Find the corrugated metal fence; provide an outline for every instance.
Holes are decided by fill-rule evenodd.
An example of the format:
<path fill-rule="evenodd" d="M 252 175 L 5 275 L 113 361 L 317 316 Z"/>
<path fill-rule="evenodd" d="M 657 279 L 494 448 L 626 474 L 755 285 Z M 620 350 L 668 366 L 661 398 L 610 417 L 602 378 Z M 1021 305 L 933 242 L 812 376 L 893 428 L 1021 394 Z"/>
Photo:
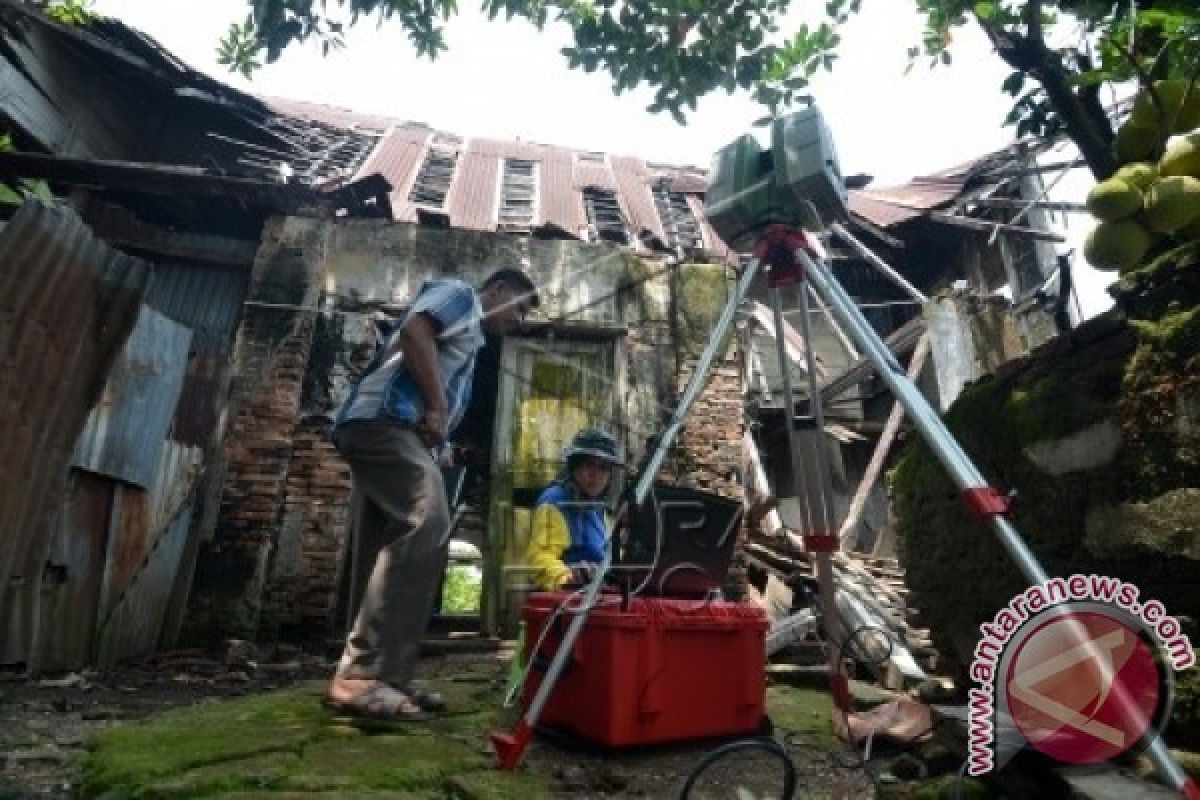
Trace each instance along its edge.
<path fill-rule="evenodd" d="M 0 590 L 6 600 L 0 606 L 7 640 L 36 641 L 32 620 L 37 619 L 43 568 L 62 502 L 68 460 L 111 365 L 132 328 L 152 272 L 149 264 L 114 251 L 96 238 L 73 212 L 28 201 L 0 233 L 0 514 Z"/>
<path fill-rule="evenodd" d="M 116 252 L 92 236 L 72 211 L 28 205 L 0 233 L 0 441 L 0 547 L 0 663 L 25 663 L 31 670 L 58 671 L 96 663 L 107 665 L 156 648 L 168 609 L 191 574 L 185 555 L 193 534 L 193 514 L 228 380 L 228 354 L 245 295 L 249 270 L 221 270 L 172 264 L 149 265 Z"/>

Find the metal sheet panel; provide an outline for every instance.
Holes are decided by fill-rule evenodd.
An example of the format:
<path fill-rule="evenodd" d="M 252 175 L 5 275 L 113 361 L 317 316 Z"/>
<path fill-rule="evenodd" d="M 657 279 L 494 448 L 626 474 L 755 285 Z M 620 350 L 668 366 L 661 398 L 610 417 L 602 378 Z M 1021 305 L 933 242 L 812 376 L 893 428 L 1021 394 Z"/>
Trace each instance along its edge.
<path fill-rule="evenodd" d="M 147 654 L 157 646 L 168 606 L 188 539 L 193 508 L 190 504 L 180 510 L 176 518 L 157 540 L 153 549 L 146 557 L 136 576 L 97 624 L 97 660 L 100 666 L 109 667 L 122 661 Z"/>
<path fill-rule="evenodd" d="M 936 175 L 916 178 L 900 186 L 851 190 L 848 194 L 848 206 L 852 212 L 877 225 L 885 227 L 923 216 L 929 211 L 951 204 L 963 191 L 965 177 L 957 175 L 946 177 Z"/>
<path fill-rule="evenodd" d="M 499 192 L 498 188 L 501 161 L 498 157 L 469 152 L 460 158 L 458 166 L 459 175 L 452 185 L 446 199 L 446 207 L 449 212 L 452 226 L 472 230 L 494 231 L 497 227 L 497 216 L 496 212 Z"/>
<path fill-rule="evenodd" d="M 360 113 L 339 107 L 305 101 L 274 97 L 261 97 L 262 102 L 273 112 L 285 116 L 314 121 L 323 124 L 353 130 L 361 130 L 379 133 L 383 133 L 396 125 L 397 120 L 387 117 Z"/>
<path fill-rule="evenodd" d="M 637 159 L 617 157 L 612 159 L 613 171 L 622 207 L 627 216 L 635 236 L 647 229 L 657 236 L 665 239 L 664 227 L 659 217 L 648 183 L 649 176 L 644 162 Z"/>
<path fill-rule="evenodd" d="M 27 201 L 0 234 L 0 587 L 6 587 L 13 575 L 32 580 L 39 574 L 52 536 L 54 515 L 61 505 L 67 465 L 89 412 L 99 396 L 110 366 L 133 327 L 152 271 L 147 263 L 114 250 L 95 237 L 72 210 Z"/>
<path fill-rule="evenodd" d="M 221 404 L 228 387 L 231 369 L 228 357 L 224 354 L 201 350 L 190 357 L 172 425 L 172 439 L 184 444 L 204 448 L 208 448 L 222 412 Z"/>
<path fill-rule="evenodd" d="M 472 139 L 467 151 L 481 155 L 491 156 L 503 159 L 507 158 L 539 161 L 559 155 L 565 155 L 569 158 L 570 151 L 560 148 L 530 142 L 510 141 L 486 139 Z"/>
<path fill-rule="evenodd" d="M 167 441 L 155 473 L 156 481 L 149 492 L 123 484 L 114 488 L 110 530 L 98 596 L 93 608 L 97 619 L 95 652 L 101 665 L 111 665 L 123 659 L 145 654 L 155 648 L 178 579 L 182 556 L 188 539 L 197 487 L 202 474 L 203 452 L 198 448 Z"/>
<path fill-rule="evenodd" d="M 193 336 L 184 379 L 171 428 L 173 440 L 202 448 L 208 446 L 219 417 L 220 407 L 232 367 L 229 357 L 248 289 L 249 272 L 240 270 L 218 270 L 187 265 L 156 264 L 155 279 L 145 303 L 177 323 L 192 328 Z"/>
<path fill-rule="evenodd" d="M 581 236 L 587 224 L 581 193 L 574 185 L 573 162 L 571 154 L 565 151 L 550 151 L 542 162 L 542 174 L 540 192 L 541 222 L 556 226 L 576 236 Z"/>
<path fill-rule="evenodd" d="M 393 188 L 390 198 L 394 219 L 399 221 L 416 222 L 415 208 L 408 200 L 409 191 L 432 133 L 428 130 L 399 128 L 388 134 L 380 143 L 358 172 L 356 179 L 377 173 L 386 178 Z"/>
<path fill-rule="evenodd" d="M 249 270 L 226 270 L 160 262 L 155 265 L 154 280 L 147 294 L 145 303 L 168 318 L 193 330 L 192 347 L 219 353 L 230 353 L 236 328 L 239 322 L 249 283 Z"/>
<path fill-rule="evenodd" d="M 189 502 L 204 473 L 204 453 L 201 448 L 188 446 L 175 441 L 168 441 L 164 447 L 156 475 L 156 481 L 151 490 L 153 505 L 151 509 L 152 529 L 160 533 L 177 515 L 182 507 Z"/>
<path fill-rule="evenodd" d="M 143 306 L 136 325 L 111 371 L 100 400 L 91 412 L 76 446 L 72 465 L 145 488 L 153 485 L 163 443 L 168 434 L 182 386 L 192 332 L 155 311 Z"/>
<path fill-rule="evenodd" d="M 575 161 L 573 173 L 573 189 L 578 192 L 587 187 L 593 187 L 617 191 L 618 187 L 615 177 L 608 164 L 588 161 Z"/>
<path fill-rule="evenodd" d="M 62 523 L 47 556 L 48 579 L 42 588 L 38 624 L 40 631 L 36 661 L 44 671 L 76 670 L 90 661 L 94 636 L 111 519 L 114 482 L 101 476 L 76 471 L 71 474 Z M 32 593 L 38 589 L 33 582 L 27 582 L 26 604 L 32 610 Z"/>

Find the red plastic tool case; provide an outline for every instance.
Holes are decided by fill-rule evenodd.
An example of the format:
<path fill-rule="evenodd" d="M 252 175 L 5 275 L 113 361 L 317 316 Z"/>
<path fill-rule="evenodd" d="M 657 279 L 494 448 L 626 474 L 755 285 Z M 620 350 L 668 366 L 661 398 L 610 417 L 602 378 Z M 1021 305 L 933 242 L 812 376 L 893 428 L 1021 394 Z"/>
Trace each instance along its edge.
<path fill-rule="evenodd" d="M 567 732 L 599 744 L 615 748 L 748 734 L 759 729 L 763 721 L 765 693 L 764 665 L 766 617 L 760 609 L 740 604 L 659 598 L 633 598 L 628 611 L 621 611 L 619 597 L 602 594 L 599 605 L 591 610 L 566 666 L 541 715 L 540 724 Z M 569 609 L 554 615 L 567 593 L 532 593 L 522 610 L 526 624 L 526 661 L 536 659 L 524 688 L 524 703 L 528 706 L 572 618 L 572 609 L 579 607 L 580 595 L 571 596 Z M 531 653 L 549 620 L 551 628 L 536 655 Z"/>

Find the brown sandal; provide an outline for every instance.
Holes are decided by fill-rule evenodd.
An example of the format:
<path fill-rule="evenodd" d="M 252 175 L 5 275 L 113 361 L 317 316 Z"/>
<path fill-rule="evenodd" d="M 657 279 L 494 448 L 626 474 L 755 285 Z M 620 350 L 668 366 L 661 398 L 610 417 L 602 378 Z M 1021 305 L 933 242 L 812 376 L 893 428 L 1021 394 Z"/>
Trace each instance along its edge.
<path fill-rule="evenodd" d="M 326 696 L 323 704 L 334 713 L 360 721 L 368 721 L 374 723 L 403 723 L 426 720 L 430 717 L 410 696 L 385 683 L 377 683 L 349 700 L 343 701 L 336 701 Z"/>

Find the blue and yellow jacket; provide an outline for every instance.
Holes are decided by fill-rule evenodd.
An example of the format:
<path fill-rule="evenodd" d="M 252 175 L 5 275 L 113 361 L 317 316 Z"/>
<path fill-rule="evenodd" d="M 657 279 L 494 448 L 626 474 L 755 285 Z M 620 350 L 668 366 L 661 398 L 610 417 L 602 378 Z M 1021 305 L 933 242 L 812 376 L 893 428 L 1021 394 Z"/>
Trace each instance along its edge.
<path fill-rule="evenodd" d="M 604 558 L 607 530 L 603 503 L 583 501 L 572 486 L 562 481 L 556 481 L 541 494 L 534 513 L 527 561 L 532 569 L 532 580 L 543 590 L 558 589 L 571 578 L 571 566 L 585 562 L 598 563 Z"/>

